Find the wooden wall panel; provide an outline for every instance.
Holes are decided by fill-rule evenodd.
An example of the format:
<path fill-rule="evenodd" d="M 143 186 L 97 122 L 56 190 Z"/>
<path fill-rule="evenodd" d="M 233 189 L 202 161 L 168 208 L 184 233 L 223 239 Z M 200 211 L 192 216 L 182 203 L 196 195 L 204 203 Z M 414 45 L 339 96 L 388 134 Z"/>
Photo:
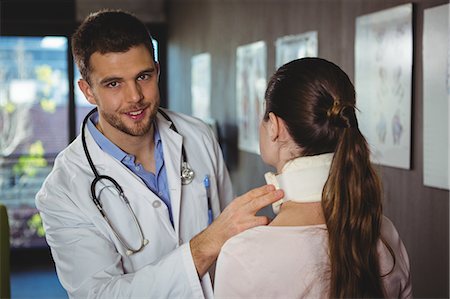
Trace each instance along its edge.
<path fill-rule="evenodd" d="M 275 71 L 275 39 L 281 36 L 317 30 L 319 41 L 319 56 L 337 63 L 354 79 L 354 52 L 355 18 L 361 15 L 407 3 L 402 0 L 230 0 L 223 1 L 211 0 L 173 0 L 168 2 L 168 95 L 169 107 L 180 112 L 190 113 L 190 62 L 192 56 L 204 52 L 211 52 L 212 84 L 212 116 L 218 120 L 222 131 L 226 133 L 229 147 L 225 149 L 227 157 L 231 158 L 229 165 L 235 191 L 238 195 L 251 188 L 264 184 L 263 173 L 270 170 L 257 155 L 235 150 L 236 112 L 235 85 L 235 62 L 237 46 L 261 40 L 266 41 L 268 46 L 268 77 Z M 423 12 L 425 8 L 447 3 L 447 0 L 423 0 L 414 2 L 414 63 L 412 125 L 412 170 L 404 170 L 387 167 L 379 167 L 385 189 L 385 213 L 395 224 L 401 234 L 410 256 L 414 294 L 416 298 L 444 298 L 449 296 L 449 192 L 423 186 L 423 144 L 422 52 Z M 266 208 L 263 213 L 271 214 Z"/>

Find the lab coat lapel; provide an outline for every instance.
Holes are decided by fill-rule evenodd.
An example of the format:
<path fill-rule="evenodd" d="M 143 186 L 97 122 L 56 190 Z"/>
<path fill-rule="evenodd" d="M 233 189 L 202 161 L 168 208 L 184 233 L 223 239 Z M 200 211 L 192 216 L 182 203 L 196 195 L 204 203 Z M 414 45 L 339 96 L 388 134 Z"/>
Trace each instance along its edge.
<path fill-rule="evenodd" d="M 163 146 L 164 162 L 166 168 L 167 174 L 168 185 L 170 196 L 174 226 L 177 237 L 179 237 L 180 208 L 181 196 L 181 179 L 180 175 L 181 171 L 181 167 L 182 147 L 183 137 L 170 128 L 171 123 L 159 114 L 157 115 L 158 127 L 160 133 Z"/>

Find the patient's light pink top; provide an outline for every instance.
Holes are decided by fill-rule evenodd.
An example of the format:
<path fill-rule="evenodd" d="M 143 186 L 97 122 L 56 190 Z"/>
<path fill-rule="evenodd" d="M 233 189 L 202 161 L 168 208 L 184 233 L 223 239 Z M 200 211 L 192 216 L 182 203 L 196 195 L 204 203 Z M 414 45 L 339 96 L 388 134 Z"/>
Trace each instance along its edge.
<path fill-rule="evenodd" d="M 329 265 L 327 231 L 325 225 L 310 226 L 283 227 L 277 226 L 261 226 L 246 231 L 234 237 L 225 243 L 217 261 L 215 280 L 215 298 L 328 298 L 329 279 L 328 275 Z M 392 273 L 382 278 L 387 298 L 412 298 L 412 293 L 408 255 L 395 227 L 390 220 L 384 217 L 381 232 L 394 251 L 396 259 L 396 264 Z M 380 240 L 378 247 L 380 258 L 381 274 L 388 273 L 393 265 L 393 258 Z"/>

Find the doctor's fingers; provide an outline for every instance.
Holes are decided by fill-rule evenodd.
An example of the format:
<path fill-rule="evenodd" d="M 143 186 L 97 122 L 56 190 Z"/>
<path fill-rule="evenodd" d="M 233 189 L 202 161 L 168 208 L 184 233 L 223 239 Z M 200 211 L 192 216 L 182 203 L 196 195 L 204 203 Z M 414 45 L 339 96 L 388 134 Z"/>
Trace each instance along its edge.
<path fill-rule="evenodd" d="M 258 188 L 252 190 L 243 195 L 242 207 L 246 209 L 253 214 L 255 213 L 264 207 L 273 203 L 283 198 L 284 194 L 282 190 L 277 190 L 271 185 Z M 263 190 L 260 189 L 265 187 L 265 189 Z"/>
<path fill-rule="evenodd" d="M 268 217 L 264 216 L 254 216 L 252 217 L 247 219 L 247 221 L 242 225 L 244 230 L 258 226 L 265 225 L 269 224 L 270 221 Z"/>
<path fill-rule="evenodd" d="M 275 189 L 274 185 L 263 185 L 265 186 L 258 187 L 251 190 L 247 192 L 236 198 L 233 202 L 235 202 L 238 204 L 245 204 L 250 201 L 256 198 L 270 194 L 270 193 L 275 191 Z"/>

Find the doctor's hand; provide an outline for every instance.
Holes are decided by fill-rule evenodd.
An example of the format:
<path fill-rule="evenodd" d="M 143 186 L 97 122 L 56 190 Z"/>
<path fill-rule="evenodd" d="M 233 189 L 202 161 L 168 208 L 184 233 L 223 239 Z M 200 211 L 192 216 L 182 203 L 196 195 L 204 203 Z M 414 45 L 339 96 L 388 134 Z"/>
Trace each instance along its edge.
<path fill-rule="evenodd" d="M 228 239 L 245 230 L 256 226 L 269 224 L 269 219 L 265 216 L 256 216 L 257 212 L 264 207 L 275 202 L 283 197 L 283 192 L 275 189 L 274 185 L 265 185 L 254 189 L 234 199 L 224 210 L 214 222 L 204 230 L 193 238 L 190 242 L 191 251 L 195 266 L 200 277 L 204 275 L 208 269 L 216 259 L 222 246 Z"/>

